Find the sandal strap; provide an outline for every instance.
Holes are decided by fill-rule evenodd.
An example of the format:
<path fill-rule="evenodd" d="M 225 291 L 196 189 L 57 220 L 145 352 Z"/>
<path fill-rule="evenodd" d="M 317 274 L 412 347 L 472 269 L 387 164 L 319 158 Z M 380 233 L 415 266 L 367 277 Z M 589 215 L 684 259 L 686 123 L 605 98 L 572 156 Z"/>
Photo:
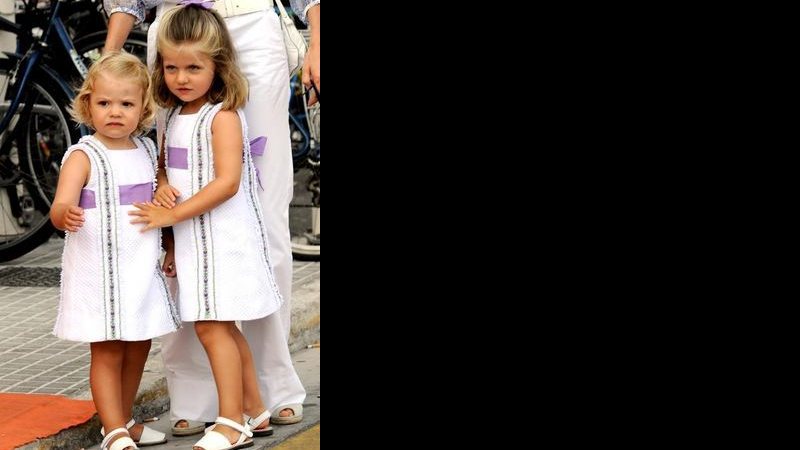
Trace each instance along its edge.
<path fill-rule="evenodd" d="M 125 428 L 118 428 L 113 430 L 105 436 L 101 444 L 101 448 L 107 448 L 108 442 L 113 438 L 118 435 L 123 433 L 128 434 L 128 430 Z M 130 440 L 129 436 L 128 437 Z M 124 448 L 126 447 L 121 447 Z"/>
<path fill-rule="evenodd" d="M 216 417 L 215 423 L 227 426 L 234 429 L 239 432 L 245 437 L 253 437 L 252 433 L 246 425 L 242 425 L 234 421 L 224 417 Z M 242 437 L 241 435 L 239 441 L 243 441 Z M 242 442 L 237 442 L 237 444 L 240 443 Z"/>
<path fill-rule="evenodd" d="M 137 448 L 136 444 L 130 436 L 126 436 L 118 439 L 111 445 L 108 450 L 123 450 L 130 447 Z"/>
<path fill-rule="evenodd" d="M 139 439 L 139 444 L 152 444 L 164 442 L 166 439 L 166 434 L 151 428 L 145 425 L 143 425 L 142 433 Z"/>
<path fill-rule="evenodd" d="M 250 428 L 254 430 L 266 420 L 271 418 L 271 413 L 267 408 L 265 411 L 255 418 L 251 418 L 246 415 L 245 416 L 247 419 L 247 424 Z"/>
<path fill-rule="evenodd" d="M 125 425 L 126 429 L 130 430 L 136 423 L 135 419 L 132 418 L 129 422 Z M 102 436 L 105 436 L 105 431 L 104 427 L 101 427 L 101 431 L 100 431 Z"/>
<path fill-rule="evenodd" d="M 231 443 L 228 440 L 223 434 L 216 431 L 209 431 L 197 442 L 195 443 L 193 447 L 199 447 L 205 450 L 209 450 L 228 449 L 232 447 Z"/>
<path fill-rule="evenodd" d="M 131 447 L 135 449 L 138 449 L 134 441 L 128 436 L 122 437 L 113 442 L 108 450 L 123 450 Z"/>

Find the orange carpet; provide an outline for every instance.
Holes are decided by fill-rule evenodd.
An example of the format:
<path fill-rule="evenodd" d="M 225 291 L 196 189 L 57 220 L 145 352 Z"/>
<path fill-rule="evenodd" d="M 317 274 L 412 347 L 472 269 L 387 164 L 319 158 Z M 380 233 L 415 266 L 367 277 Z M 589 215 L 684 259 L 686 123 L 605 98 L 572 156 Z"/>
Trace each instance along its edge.
<path fill-rule="evenodd" d="M 31 394 L 0 394 L 0 450 L 11 450 L 40 438 L 51 436 L 64 429 L 87 422 L 93 417 L 96 411 L 92 401 L 74 400 L 62 396 Z"/>

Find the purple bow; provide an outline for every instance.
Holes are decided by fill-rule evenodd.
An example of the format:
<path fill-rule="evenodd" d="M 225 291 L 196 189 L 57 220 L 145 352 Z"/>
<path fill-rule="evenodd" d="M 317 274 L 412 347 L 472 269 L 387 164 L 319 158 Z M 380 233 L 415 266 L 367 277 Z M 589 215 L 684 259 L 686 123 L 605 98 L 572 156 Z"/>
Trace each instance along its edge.
<path fill-rule="evenodd" d="M 255 139 L 250 141 L 251 154 L 253 157 L 258 156 L 263 156 L 265 152 L 266 148 L 267 138 L 264 136 L 260 136 Z M 261 178 L 260 170 L 255 166 L 257 180 L 262 191 L 264 190 Z"/>
<path fill-rule="evenodd" d="M 209 10 L 213 8 L 214 1 L 204 0 L 181 0 L 178 4 L 185 7 L 191 5 L 195 5 L 203 8 Z"/>

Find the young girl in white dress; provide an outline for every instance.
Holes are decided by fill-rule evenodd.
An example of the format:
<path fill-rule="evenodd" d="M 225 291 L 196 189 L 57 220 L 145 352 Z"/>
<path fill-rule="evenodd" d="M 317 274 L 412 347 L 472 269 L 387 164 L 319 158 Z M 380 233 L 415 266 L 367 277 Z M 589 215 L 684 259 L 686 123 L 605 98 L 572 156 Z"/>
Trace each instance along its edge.
<path fill-rule="evenodd" d="M 170 10 L 162 17 L 157 40 L 158 53 L 153 76 L 156 103 L 169 108 L 155 203 L 137 204 L 133 222 L 145 224 L 144 230 L 173 226 L 174 236 L 174 261 L 178 279 L 178 301 L 182 321 L 195 323 L 195 330 L 208 356 L 215 379 L 219 408 L 215 426 L 195 445 L 195 449 L 212 450 L 238 449 L 252 445 L 253 431 L 245 421 L 244 414 L 256 419 L 251 422 L 255 431 L 267 426 L 270 412 L 263 406 L 250 347 L 234 321 L 259 319 L 277 311 L 282 303 L 269 258 L 269 248 L 258 196 L 258 177 L 251 156 L 244 115 L 240 109 L 247 101 L 247 84 L 235 61 L 235 52 L 223 19 L 215 12 L 197 4 Z M 166 263 L 172 262 L 168 253 Z"/>
<path fill-rule="evenodd" d="M 129 212 L 133 203 L 152 199 L 157 162 L 156 146 L 149 138 L 132 136 L 144 133 L 153 121 L 154 109 L 147 69 L 136 57 L 125 53 L 111 53 L 98 60 L 92 67 L 72 107 L 73 118 L 96 131 L 69 148 L 64 157 L 56 194 L 50 214 L 52 223 L 59 229 L 67 232 L 62 264 L 61 298 L 54 334 L 63 339 L 90 343 L 91 355 L 90 383 L 94 402 L 105 430 L 110 430 L 102 443 L 103 449 L 116 450 L 158 444 L 166 442 L 165 435 L 131 420 L 134 401 L 153 338 L 179 329 L 180 321 L 159 266 L 161 251 L 160 231 L 156 229 L 142 233 L 139 227 L 130 223 Z"/>

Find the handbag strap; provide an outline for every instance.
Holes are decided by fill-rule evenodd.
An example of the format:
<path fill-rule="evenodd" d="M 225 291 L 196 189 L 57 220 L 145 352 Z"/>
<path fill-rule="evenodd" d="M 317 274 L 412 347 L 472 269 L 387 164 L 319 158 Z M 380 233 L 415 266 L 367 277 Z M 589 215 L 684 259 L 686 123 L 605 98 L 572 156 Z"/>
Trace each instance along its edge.
<path fill-rule="evenodd" d="M 275 2 L 279 8 L 280 14 L 283 18 L 288 18 L 288 15 L 283 5 L 281 0 L 275 0 Z"/>

